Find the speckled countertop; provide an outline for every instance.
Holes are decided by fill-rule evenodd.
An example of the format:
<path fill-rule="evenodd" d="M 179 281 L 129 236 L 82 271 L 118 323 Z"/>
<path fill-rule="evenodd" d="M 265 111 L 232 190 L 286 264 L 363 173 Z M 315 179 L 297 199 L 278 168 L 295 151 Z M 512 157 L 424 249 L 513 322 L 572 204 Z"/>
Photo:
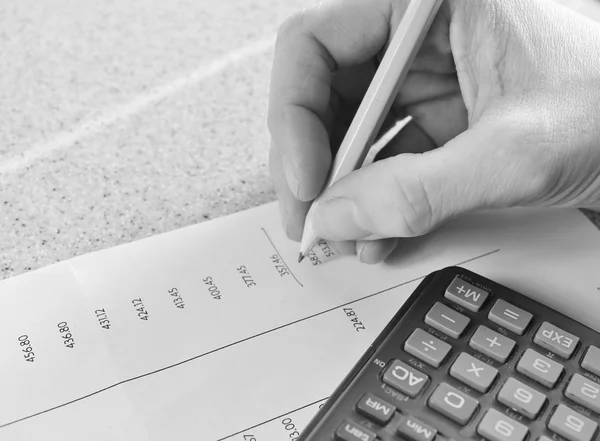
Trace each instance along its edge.
<path fill-rule="evenodd" d="M 72 0 L 4 0 L 0 6 L 0 274 L 2 279 L 79 255 L 211 219 L 274 200 L 267 164 L 268 138 L 266 127 L 267 95 L 273 44 L 278 24 L 293 11 L 307 5 L 311 0 Z"/>

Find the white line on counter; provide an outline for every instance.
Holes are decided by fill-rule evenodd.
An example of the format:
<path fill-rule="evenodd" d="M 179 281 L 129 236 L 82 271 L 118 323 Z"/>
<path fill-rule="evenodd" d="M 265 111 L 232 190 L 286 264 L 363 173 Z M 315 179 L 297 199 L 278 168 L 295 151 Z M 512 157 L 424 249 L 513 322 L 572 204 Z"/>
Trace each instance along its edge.
<path fill-rule="evenodd" d="M 187 87 L 203 81 L 219 73 L 231 65 L 266 51 L 274 45 L 275 35 L 258 41 L 231 52 L 207 65 L 197 69 L 162 86 L 152 89 L 148 93 L 138 96 L 132 100 L 119 106 L 106 110 L 103 114 L 96 118 L 86 121 L 70 130 L 58 134 L 52 138 L 32 145 L 29 149 L 0 163 L 0 174 L 19 171 L 35 161 L 53 154 L 55 152 L 67 149 L 75 145 L 77 141 L 92 134 L 99 132 L 115 122 L 135 115 L 149 106 L 174 94 Z"/>

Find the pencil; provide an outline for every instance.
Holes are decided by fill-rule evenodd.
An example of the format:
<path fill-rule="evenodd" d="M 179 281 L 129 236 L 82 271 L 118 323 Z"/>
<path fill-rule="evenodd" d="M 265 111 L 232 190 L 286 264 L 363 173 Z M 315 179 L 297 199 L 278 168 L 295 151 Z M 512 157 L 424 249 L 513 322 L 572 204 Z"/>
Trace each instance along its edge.
<path fill-rule="evenodd" d="M 314 200 L 306 216 L 298 261 L 301 262 L 304 258 L 320 240 L 315 234 L 311 221 L 312 216 L 324 191 L 341 178 L 347 175 L 361 166 L 402 84 L 418 50 L 422 43 L 443 0 L 411 0 L 365 95 L 334 159 L 328 176 L 322 191 Z"/>

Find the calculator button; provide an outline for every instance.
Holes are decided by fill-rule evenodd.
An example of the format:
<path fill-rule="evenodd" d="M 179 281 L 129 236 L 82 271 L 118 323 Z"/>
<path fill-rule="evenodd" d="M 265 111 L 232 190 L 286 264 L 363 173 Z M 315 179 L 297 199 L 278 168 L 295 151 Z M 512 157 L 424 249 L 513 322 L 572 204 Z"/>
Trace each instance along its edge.
<path fill-rule="evenodd" d="M 402 420 L 398 429 L 398 433 L 402 436 L 413 441 L 432 441 L 436 436 L 437 430 L 431 426 L 413 417 L 407 416 L 402 419 Z"/>
<path fill-rule="evenodd" d="M 421 391 L 426 384 L 429 378 L 428 376 L 400 361 L 395 360 L 386 370 L 383 376 L 383 382 L 397 390 L 412 398 L 416 397 Z"/>
<path fill-rule="evenodd" d="M 574 351 L 579 341 L 579 338 L 547 322 L 543 322 L 536 334 L 533 341 L 538 345 L 566 359 L 570 358 Z"/>
<path fill-rule="evenodd" d="M 446 383 L 442 381 L 428 400 L 428 406 L 443 415 L 455 422 L 463 426 L 468 423 L 479 406 L 478 401 Z"/>
<path fill-rule="evenodd" d="M 596 375 L 600 376 L 600 349 L 594 346 L 590 346 L 585 355 L 581 363 L 582 368 Z"/>
<path fill-rule="evenodd" d="M 491 321 L 512 331 L 519 335 L 523 335 L 532 319 L 532 314 L 509 303 L 501 299 L 495 303 L 488 316 Z"/>
<path fill-rule="evenodd" d="M 478 391 L 483 393 L 487 391 L 498 375 L 498 370 L 480 361 L 466 353 L 461 353 L 452 366 L 450 370 L 450 375 L 455 378 L 472 387 Z"/>
<path fill-rule="evenodd" d="M 552 389 L 556 384 L 563 371 L 563 366 L 560 364 L 528 348 L 517 365 L 517 371 L 545 386 Z"/>
<path fill-rule="evenodd" d="M 564 405 L 560 404 L 557 407 L 548 424 L 548 428 L 571 441 L 591 441 L 599 425 L 590 419 L 576 412 Z"/>
<path fill-rule="evenodd" d="M 445 297 L 450 300 L 474 312 L 478 312 L 481 308 L 489 295 L 488 292 L 471 284 L 466 282 L 457 275 L 447 288 L 445 292 Z"/>
<path fill-rule="evenodd" d="M 421 329 L 416 329 L 407 340 L 404 346 L 404 350 L 414 356 L 436 368 L 440 366 L 445 360 L 451 349 L 450 345 L 429 334 Z"/>
<path fill-rule="evenodd" d="M 376 439 L 376 435 L 373 431 L 346 419 L 339 427 L 335 433 L 335 439 L 342 441 L 373 441 Z"/>
<path fill-rule="evenodd" d="M 498 401 L 510 408 L 531 419 L 535 419 L 539 413 L 546 401 L 546 396 L 540 392 L 513 378 L 509 378 L 500 391 L 498 395 Z"/>
<path fill-rule="evenodd" d="M 515 347 L 516 342 L 484 326 L 479 326 L 479 327 L 471 339 L 469 345 L 474 349 L 502 363 L 506 362 Z"/>
<path fill-rule="evenodd" d="M 469 323 L 470 319 L 454 310 L 439 302 L 437 302 L 427 314 L 425 318 L 425 323 L 453 338 L 458 339 L 462 334 Z"/>
<path fill-rule="evenodd" d="M 493 409 L 491 409 L 486 414 L 480 423 L 477 429 L 477 433 L 482 436 L 491 441 L 523 441 L 528 433 L 528 428 L 524 425 L 516 421 Z"/>
<path fill-rule="evenodd" d="M 377 397 L 369 393 L 363 396 L 357 405 L 357 411 L 361 414 L 367 417 L 381 425 L 387 424 L 394 414 L 396 407 Z"/>
<path fill-rule="evenodd" d="M 565 396 L 579 404 L 580 404 L 589 408 L 595 412 L 600 413 L 600 384 L 591 381 L 579 374 L 574 374 L 572 378 L 571 378 L 565 391 Z"/>

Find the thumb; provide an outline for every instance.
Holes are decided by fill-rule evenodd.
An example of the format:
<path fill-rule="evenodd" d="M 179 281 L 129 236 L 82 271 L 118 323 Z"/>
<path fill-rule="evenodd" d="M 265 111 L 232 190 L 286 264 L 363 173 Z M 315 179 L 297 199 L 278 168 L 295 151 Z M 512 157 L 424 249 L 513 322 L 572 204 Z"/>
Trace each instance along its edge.
<path fill-rule="evenodd" d="M 313 227 L 317 236 L 330 240 L 351 240 L 417 236 L 430 231 L 450 217 L 479 208 L 496 208 L 524 204 L 535 199 L 545 185 L 541 164 L 526 154 L 533 149 L 523 148 L 518 133 L 512 133 L 509 125 L 501 128 L 474 127 L 464 132 L 440 148 L 421 154 L 403 154 L 377 162 L 354 172 L 335 183 L 322 195 L 312 218 Z"/>

